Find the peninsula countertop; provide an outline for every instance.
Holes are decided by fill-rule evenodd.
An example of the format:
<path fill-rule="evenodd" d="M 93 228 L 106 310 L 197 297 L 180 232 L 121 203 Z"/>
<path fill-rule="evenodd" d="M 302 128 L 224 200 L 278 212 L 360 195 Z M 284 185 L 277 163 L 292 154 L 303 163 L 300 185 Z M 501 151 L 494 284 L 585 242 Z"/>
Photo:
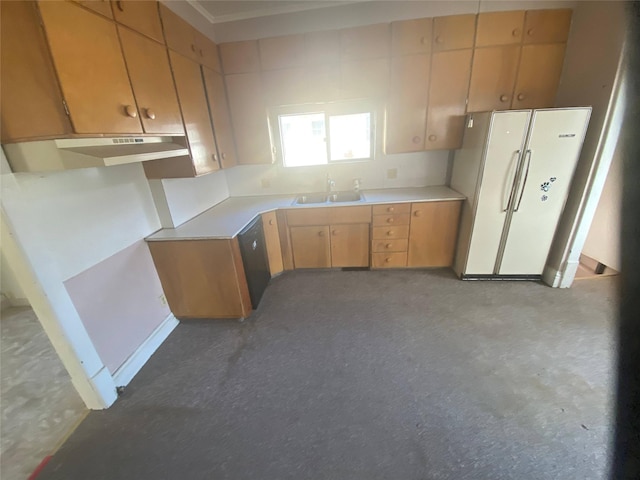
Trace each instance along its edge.
<path fill-rule="evenodd" d="M 294 203 L 299 194 L 231 197 L 212 207 L 190 220 L 175 228 L 165 228 L 147 237 L 146 241 L 191 240 L 216 238 L 223 239 L 233 238 L 254 218 L 260 214 L 279 209 L 329 208 L 362 205 L 439 201 L 456 201 L 465 200 L 464 196 L 446 186 L 421 187 L 369 190 L 363 191 L 363 200 L 352 202 L 326 203 L 298 205 Z"/>

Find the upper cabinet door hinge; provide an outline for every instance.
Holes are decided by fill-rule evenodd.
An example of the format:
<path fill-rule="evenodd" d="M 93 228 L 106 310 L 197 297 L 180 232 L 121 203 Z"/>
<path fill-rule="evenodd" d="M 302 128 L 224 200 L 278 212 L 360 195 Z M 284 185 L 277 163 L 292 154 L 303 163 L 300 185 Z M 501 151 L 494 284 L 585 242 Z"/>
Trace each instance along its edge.
<path fill-rule="evenodd" d="M 70 116 L 70 113 L 67 104 L 65 100 L 62 100 L 63 105 L 65 112 L 67 116 Z"/>

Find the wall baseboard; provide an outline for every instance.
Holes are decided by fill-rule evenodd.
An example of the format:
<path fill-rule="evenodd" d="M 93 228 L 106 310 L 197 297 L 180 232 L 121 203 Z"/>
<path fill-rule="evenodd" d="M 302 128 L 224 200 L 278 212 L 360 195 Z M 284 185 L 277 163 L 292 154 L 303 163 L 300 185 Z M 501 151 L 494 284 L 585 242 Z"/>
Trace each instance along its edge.
<path fill-rule="evenodd" d="M 113 381 L 117 387 L 129 385 L 128 384 L 171 333 L 180 322 L 170 313 L 165 319 L 140 346 L 116 371 L 113 375 Z"/>

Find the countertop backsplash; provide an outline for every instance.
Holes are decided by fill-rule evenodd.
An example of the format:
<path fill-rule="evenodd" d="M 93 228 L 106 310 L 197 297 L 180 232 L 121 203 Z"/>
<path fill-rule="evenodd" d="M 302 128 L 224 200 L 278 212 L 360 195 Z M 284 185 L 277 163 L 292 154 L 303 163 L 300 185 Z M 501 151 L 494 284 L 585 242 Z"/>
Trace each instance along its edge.
<path fill-rule="evenodd" d="M 353 189 L 353 179 L 360 178 L 363 190 L 386 188 L 397 188 L 442 185 L 446 184 L 447 176 L 449 150 L 380 156 L 373 161 L 291 168 L 287 168 L 280 165 L 250 165 L 238 166 L 226 171 L 226 177 L 230 196 L 275 195 L 317 192 L 326 190 L 327 172 L 336 183 L 335 190 L 340 191 Z"/>

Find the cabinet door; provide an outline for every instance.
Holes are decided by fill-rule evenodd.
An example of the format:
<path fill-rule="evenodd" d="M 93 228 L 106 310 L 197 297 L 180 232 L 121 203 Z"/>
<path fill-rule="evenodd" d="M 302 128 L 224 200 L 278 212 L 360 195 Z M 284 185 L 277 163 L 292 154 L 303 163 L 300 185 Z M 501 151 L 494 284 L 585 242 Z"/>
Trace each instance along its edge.
<path fill-rule="evenodd" d="M 338 31 L 321 31 L 319 32 L 310 32 L 305 34 L 305 51 L 304 56 L 308 65 L 319 65 L 334 64 L 340 61 L 340 35 Z"/>
<path fill-rule="evenodd" d="M 427 113 L 427 119 L 425 139 L 425 149 L 455 149 L 461 146 L 464 130 L 466 102 L 468 93 L 471 70 L 472 49 L 434 53 L 432 57 L 431 78 L 429 92 L 429 107 Z"/>
<path fill-rule="evenodd" d="M 340 66 L 340 97 L 344 99 L 382 97 L 387 95 L 389 72 L 389 59 L 385 58 L 378 59 L 347 62 L 343 62 Z"/>
<path fill-rule="evenodd" d="M 112 2 L 114 16 L 116 21 L 133 29 L 159 42 L 164 43 L 164 39 L 161 22 L 158 11 L 158 3 L 154 0 L 118 0 Z"/>
<path fill-rule="evenodd" d="M 341 225 L 331 225 L 331 265 L 334 267 L 365 267 L 369 266 L 369 247 L 370 243 L 369 224 L 345 224 Z"/>
<path fill-rule="evenodd" d="M 522 40 L 525 11 L 521 10 L 519 11 L 514 11 L 483 13 L 478 14 L 477 28 L 475 47 L 493 46 L 515 44 L 520 44 Z"/>
<path fill-rule="evenodd" d="M 219 45 L 222 67 L 225 74 L 232 74 L 258 72 L 260 71 L 260 61 L 258 51 L 258 43 L 254 40 L 249 41 L 245 41 L 225 43 Z"/>
<path fill-rule="evenodd" d="M 0 118 L 2 143 L 29 138 L 47 136 L 60 136 L 71 133 L 71 125 L 63 107 L 63 103 L 53 65 L 50 58 L 35 4 L 31 2 L 0 2 L 0 70 L 2 74 L 0 85 Z"/>
<path fill-rule="evenodd" d="M 429 54 L 431 51 L 433 20 L 429 18 L 416 19 L 392 22 L 392 55 L 398 55 L 415 54 L 420 53 Z"/>
<path fill-rule="evenodd" d="M 311 92 L 309 88 L 311 83 L 307 68 L 303 67 L 267 71 L 262 73 L 262 78 L 265 100 L 268 105 L 285 105 L 307 103 L 315 92 Z"/>
<path fill-rule="evenodd" d="M 524 42 L 525 44 L 538 43 L 559 43 L 567 41 L 570 29 L 572 13 L 572 9 L 555 9 L 553 10 L 532 10 L 526 12 Z"/>
<path fill-rule="evenodd" d="M 225 79 L 227 87 L 229 106 L 237 150 L 238 164 L 272 164 L 272 159 L 267 116 L 260 75 L 255 73 L 248 74 L 227 75 Z"/>
<path fill-rule="evenodd" d="M 516 78 L 521 46 L 503 46 L 497 47 L 476 48 L 474 54 L 467 112 L 472 112 L 508 109 L 511 105 L 512 95 Z"/>
<path fill-rule="evenodd" d="M 176 53 L 171 51 L 170 56 L 179 101 L 196 175 L 204 174 L 219 169 L 214 136 L 209 114 L 202 76 L 199 64 Z"/>
<path fill-rule="evenodd" d="M 291 243 L 295 268 L 327 268 L 331 266 L 331 254 L 329 236 L 330 226 L 304 226 L 300 227 L 290 227 L 290 231 Z"/>
<path fill-rule="evenodd" d="M 205 35 L 195 29 L 193 33 L 195 37 L 195 41 L 198 58 L 201 64 L 218 72 L 221 72 L 220 62 L 218 54 L 217 45 Z"/>
<path fill-rule="evenodd" d="M 392 58 L 391 77 L 386 114 L 386 126 L 385 153 L 391 153 L 422 151 L 425 145 L 424 137 L 429 87 L 429 78 L 430 56 L 425 54 L 418 55 L 408 55 Z"/>
<path fill-rule="evenodd" d="M 63 94 L 68 107 L 75 132 L 85 134 L 108 134 L 141 133 L 142 129 L 124 60 L 115 24 L 103 17 L 72 3 L 52 1 L 38 3 Z"/>
<path fill-rule="evenodd" d="M 434 40 L 433 47 L 434 51 L 441 51 L 472 48 L 474 43 L 476 19 L 475 15 L 470 14 L 466 15 L 461 15 L 438 17 L 434 18 Z"/>
<path fill-rule="evenodd" d="M 164 5 L 160 4 L 159 9 L 162 21 L 163 28 L 167 46 L 173 50 L 195 61 L 199 61 L 196 48 L 194 30 L 192 26 Z"/>
<path fill-rule="evenodd" d="M 208 102 L 213 122 L 216 141 L 220 156 L 220 160 L 222 168 L 231 168 L 237 164 L 237 158 L 230 118 L 223 79 L 221 75 L 203 66 L 203 71 Z"/>
<path fill-rule="evenodd" d="M 429 202 L 412 204 L 412 212 L 410 228 L 408 254 L 408 267 L 444 267 L 452 265 L 457 235 L 459 214 L 461 202 L 457 201 L 447 202 Z"/>
<path fill-rule="evenodd" d="M 349 28 L 340 31 L 341 59 L 346 61 L 374 58 L 387 57 L 389 54 L 389 44 L 390 37 L 389 24 L 377 24 L 360 27 Z"/>
<path fill-rule="evenodd" d="M 111 4 L 110 0 L 73 0 L 81 5 L 109 18 L 113 19 L 113 13 L 111 8 Z"/>
<path fill-rule="evenodd" d="M 166 49 L 165 47 L 126 28 L 119 27 L 119 31 L 122 47 L 145 133 L 161 133 L 184 134 L 181 116 Z"/>
<path fill-rule="evenodd" d="M 266 247 L 270 272 L 272 276 L 282 272 L 283 270 L 283 261 L 277 220 L 275 211 L 262 214 L 262 220 Z"/>
<path fill-rule="evenodd" d="M 260 60 L 262 70 L 269 70 L 302 66 L 305 62 L 304 53 L 305 55 L 305 37 L 301 34 L 296 35 L 291 35 L 261 39 L 259 41 Z"/>
<path fill-rule="evenodd" d="M 522 47 L 520 63 L 512 107 L 517 109 L 553 107 L 559 83 L 563 65 L 565 49 L 565 44 L 537 45 L 526 45 Z"/>

